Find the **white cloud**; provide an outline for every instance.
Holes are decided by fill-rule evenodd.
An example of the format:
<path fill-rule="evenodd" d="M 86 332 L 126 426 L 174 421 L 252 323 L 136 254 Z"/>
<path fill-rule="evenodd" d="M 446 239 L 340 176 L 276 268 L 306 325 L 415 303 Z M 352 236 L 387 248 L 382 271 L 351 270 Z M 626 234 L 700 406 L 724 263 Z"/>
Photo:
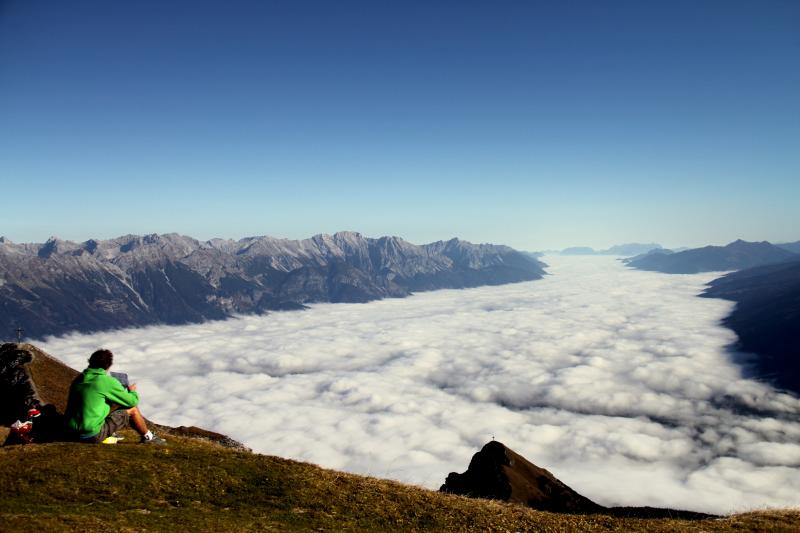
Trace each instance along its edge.
<path fill-rule="evenodd" d="M 379 476 L 437 488 L 450 471 L 464 471 L 471 457 L 492 435 L 588 497 L 606 505 L 655 505 L 718 512 L 800 504 L 800 401 L 743 377 L 725 349 L 736 337 L 718 323 L 731 309 L 731 302 L 695 297 L 715 274 L 680 276 L 628 270 L 610 257 L 546 257 L 553 275 L 537 282 L 464 290 L 446 290 L 366 304 L 323 304 L 303 312 L 284 312 L 183 327 L 157 327 L 50 339 L 43 348 L 79 369 L 91 352 L 102 345 L 115 351 L 118 368 L 139 381 L 145 414 L 163 423 L 197 425 L 226 433 L 261 452 L 315 462 L 323 466 Z"/>

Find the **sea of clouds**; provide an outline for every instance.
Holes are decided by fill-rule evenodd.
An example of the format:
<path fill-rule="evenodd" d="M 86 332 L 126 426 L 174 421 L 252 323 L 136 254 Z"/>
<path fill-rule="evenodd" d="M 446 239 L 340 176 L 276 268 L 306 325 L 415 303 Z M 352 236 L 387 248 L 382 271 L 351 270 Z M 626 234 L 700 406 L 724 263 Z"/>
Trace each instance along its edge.
<path fill-rule="evenodd" d="M 450 471 L 465 471 L 472 454 L 494 437 L 593 500 L 605 505 L 650 505 L 722 513 L 756 508 L 800 505 L 800 400 L 744 377 L 727 348 L 736 335 L 718 324 L 732 308 L 731 302 L 695 297 L 716 274 L 670 275 L 625 269 L 614 257 L 546 257 L 551 275 L 540 281 L 465 290 L 444 290 L 365 304 L 319 304 L 306 311 L 275 313 L 181 327 L 154 327 L 48 339 L 43 349 L 82 370 L 90 353 L 101 346 L 116 352 L 115 370 L 128 372 L 139 385 L 145 415 L 168 425 L 198 425 L 230 435 L 260 452 L 313 462 L 323 466 L 438 488 Z"/>

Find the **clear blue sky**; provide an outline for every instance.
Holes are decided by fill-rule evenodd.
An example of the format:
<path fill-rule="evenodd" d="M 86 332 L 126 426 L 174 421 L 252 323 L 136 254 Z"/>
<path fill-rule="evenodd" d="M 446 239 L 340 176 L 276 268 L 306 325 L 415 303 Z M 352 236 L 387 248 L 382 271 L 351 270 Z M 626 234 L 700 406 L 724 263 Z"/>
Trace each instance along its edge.
<path fill-rule="evenodd" d="M 18 242 L 42 241 L 52 234 L 75 241 L 131 233 L 178 232 L 204 239 L 265 234 L 295 238 L 346 229 L 374 236 L 394 233 L 418 244 L 453 236 L 533 250 L 583 244 L 601 247 L 628 241 L 656 241 L 666 245 L 721 243 L 736 239 L 784 241 L 800 239 L 800 1 L 583 2 L 191 1 L 84 2 L 0 0 L 0 233 Z"/>

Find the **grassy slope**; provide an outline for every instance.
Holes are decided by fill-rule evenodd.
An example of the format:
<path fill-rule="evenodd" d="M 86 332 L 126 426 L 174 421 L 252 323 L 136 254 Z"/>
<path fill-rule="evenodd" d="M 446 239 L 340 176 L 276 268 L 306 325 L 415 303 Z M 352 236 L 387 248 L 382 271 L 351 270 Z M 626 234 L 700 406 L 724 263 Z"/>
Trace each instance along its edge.
<path fill-rule="evenodd" d="M 626 531 L 727 530 L 800 530 L 800 511 L 778 511 L 745 514 L 717 520 L 694 521 L 620 519 L 603 516 L 578 516 L 539 512 L 520 506 L 443 494 L 395 482 L 325 470 L 313 465 L 274 457 L 232 451 L 204 441 L 171 436 L 169 447 L 138 446 L 135 434 L 128 432 L 126 440 L 116 446 L 58 443 L 0 448 L 0 531 L 65 530 L 107 531 L 294 530 L 426 530 L 475 531 L 622 530 Z"/>

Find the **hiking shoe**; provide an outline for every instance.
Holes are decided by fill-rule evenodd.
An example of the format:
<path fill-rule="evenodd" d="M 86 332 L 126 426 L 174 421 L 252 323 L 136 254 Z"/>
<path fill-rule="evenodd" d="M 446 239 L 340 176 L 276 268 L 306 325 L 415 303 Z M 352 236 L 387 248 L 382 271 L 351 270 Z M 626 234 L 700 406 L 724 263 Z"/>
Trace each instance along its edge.
<path fill-rule="evenodd" d="M 100 443 L 104 444 L 115 444 L 121 439 L 113 435 L 106 438 Z"/>
<path fill-rule="evenodd" d="M 118 434 L 119 433 L 113 432 L 115 433 L 112 433 L 111 437 L 115 438 L 117 442 L 121 441 L 125 439 L 125 437 Z"/>
<path fill-rule="evenodd" d="M 151 439 L 147 439 L 143 437 L 141 438 L 140 443 L 144 444 L 157 445 L 164 445 L 168 442 L 164 439 L 159 437 L 154 434 L 152 438 Z"/>

